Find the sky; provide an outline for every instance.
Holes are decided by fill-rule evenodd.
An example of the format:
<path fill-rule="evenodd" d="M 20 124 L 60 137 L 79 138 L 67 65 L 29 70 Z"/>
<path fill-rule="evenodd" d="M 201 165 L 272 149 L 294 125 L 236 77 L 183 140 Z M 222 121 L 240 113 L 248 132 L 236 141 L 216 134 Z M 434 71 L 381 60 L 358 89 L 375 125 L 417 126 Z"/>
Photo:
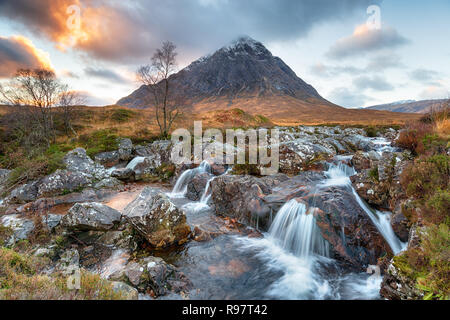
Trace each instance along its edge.
<path fill-rule="evenodd" d="M 421 1 L 417 0 L 168 0 L 138 0 L 134 1 L 104 0 L 0 0 L 0 82 L 6 81 L 20 68 L 46 67 L 53 70 L 60 79 L 82 95 L 88 105 L 102 105 L 113 104 L 140 86 L 134 75 L 139 66 L 149 63 L 153 52 L 165 41 L 169 40 L 177 45 L 179 70 L 193 61 L 222 47 L 240 36 L 247 35 L 261 42 L 275 55 L 282 59 L 305 81 L 315 87 L 324 98 L 347 108 L 357 108 L 403 100 L 416 100 L 446 98 L 450 97 L 450 0 Z"/>

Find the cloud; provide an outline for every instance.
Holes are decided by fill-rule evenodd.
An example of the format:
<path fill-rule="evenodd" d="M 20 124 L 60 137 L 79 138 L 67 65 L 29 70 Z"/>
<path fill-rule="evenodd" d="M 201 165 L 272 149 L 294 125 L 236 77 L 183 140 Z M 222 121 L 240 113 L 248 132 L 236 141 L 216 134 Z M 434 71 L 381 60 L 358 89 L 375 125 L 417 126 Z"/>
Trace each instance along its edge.
<path fill-rule="evenodd" d="M 383 78 L 379 76 L 375 76 L 371 77 L 367 76 L 362 76 L 353 80 L 353 85 L 354 83 L 355 87 L 361 90 L 370 89 L 377 91 L 390 91 L 394 89 L 394 87 Z"/>
<path fill-rule="evenodd" d="M 389 69 L 400 68 L 405 68 L 405 65 L 401 61 L 401 59 L 398 55 L 392 54 L 388 55 L 380 55 L 372 58 L 365 67 L 358 68 L 358 67 L 347 65 L 340 66 L 326 65 L 320 62 L 313 65 L 310 69 L 311 72 L 316 75 L 325 78 L 336 77 L 344 74 L 353 75 L 361 75 L 369 73 L 377 73 L 382 72 Z"/>
<path fill-rule="evenodd" d="M 46 52 L 36 48 L 30 40 L 24 37 L 20 36 L 4 37 L 0 36 L 0 78 L 5 78 L 14 75 L 18 69 L 25 68 L 44 68 L 53 70 L 51 64 L 49 56 Z"/>
<path fill-rule="evenodd" d="M 439 74 L 439 73 L 433 70 L 432 70 L 420 68 L 414 70 L 409 73 L 411 79 L 412 79 L 419 82 L 426 83 L 433 83 L 438 80 Z"/>
<path fill-rule="evenodd" d="M 427 87 L 419 94 L 419 98 L 424 100 L 437 99 L 445 99 L 450 97 L 450 88 L 446 88 L 440 85 L 434 85 L 432 86 Z"/>
<path fill-rule="evenodd" d="M 90 92 L 86 91 L 74 91 L 82 102 L 83 105 L 92 106 L 104 106 L 113 104 L 114 102 L 113 100 L 109 99 L 102 98 L 95 95 Z"/>
<path fill-rule="evenodd" d="M 372 98 L 364 94 L 360 93 L 356 94 L 352 92 L 346 87 L 340 87 L 335 89 L 328 95 L 328 99 L 332 102 L 347 108 L 359 108 L 365 106 L 366 102 L 372 99 Z"/>
<path fill-rule="evenodd" d="M 92 77 L 104 79 L 112 81 L 119 83 L 129 83 L 129 80 L 124 77 L 116 72 L 112 70 L 103 68 L 96 68 L 88 67 L 84 69 L 85 74 Z"/>
<path fill-rule="evenodd" d="M 16 0 L 14 1 L 0 1 L 0 16 L 21 24 L 38 35 L 46 37 L 55 43 L 59 49 L 73 48 L 95 58 L 126 63 L 134 62 L 138 59 L 148 58 L 154 49 L 165 40 L 172 40 L 184 51 L 194 54 L 215 49 L 232 39 L 244 33 L 264 42 L 275 41 L 287 41 L 306 36 L 315 25 L 332 20 L 342 20 L 352 15 L 358 10 L 364 12 L 368 5 L 381 0 L 328 0 L 306 1 L 278 0 L 201 0 L 179 1 L 141 0 L 132 2 L 115 0 Z M 78 5 L 81 9 L 81 28 L 68 28 L 68 15 L 66 11 L 70 5 Z"/>
<path fill-rule="evenodd" d="M 398 33 L 396 30 L 390 27 L 383 27 L 380 29 L 370 29 L 364 24 L 357 27 L 351 36 L 340 39 L 333 45 L 332 45 L 327 54 L 330 58 L 339 59 L 364 54 L 369 52 L 373 52 L 388 48 L 394 48 L 408 43 L 409 41 Z"/>

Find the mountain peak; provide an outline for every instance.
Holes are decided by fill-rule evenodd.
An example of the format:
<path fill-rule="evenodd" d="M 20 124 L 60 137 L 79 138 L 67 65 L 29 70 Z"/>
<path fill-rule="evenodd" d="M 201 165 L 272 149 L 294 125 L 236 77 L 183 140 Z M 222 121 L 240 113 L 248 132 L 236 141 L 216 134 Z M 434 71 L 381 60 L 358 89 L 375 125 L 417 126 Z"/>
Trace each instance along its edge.
<path fill-rule="evenodd" d="M 178 73 L 171 76 L 173 92 L 182 95 L 193 104 L 206 100 L 224 99 L 228 101 L 236 101 L 242 98 L 247 99 L 261 97 L 280 97 L 287 96 L 301 100 L 316 99 L 327 102 L 319 95 L 315 89 L 297 76 L 280 58 L 276 57 L 260 42 L 255 40 L 248 36 L 241 36 L 222 48 L 193 62 Z M 130 96 L 120 100 L 117 104 L 135 107 L 145 107 L 142 103 L 146 89 L 135 92 Z"/>

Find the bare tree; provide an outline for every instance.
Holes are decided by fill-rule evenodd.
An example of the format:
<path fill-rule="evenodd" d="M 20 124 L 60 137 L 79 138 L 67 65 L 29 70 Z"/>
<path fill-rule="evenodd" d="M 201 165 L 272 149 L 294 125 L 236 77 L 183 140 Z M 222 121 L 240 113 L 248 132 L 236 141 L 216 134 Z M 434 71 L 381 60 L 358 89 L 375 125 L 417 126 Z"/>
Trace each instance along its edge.
<path fill-rule="evenodd" d="M 151 60 L 151 64 L 140 67 L 137 73 L 139 79 L 146 87 L 149 91 L 153 101 L 151 102 L 155 108 L 156 119 L 160 130 L 161 136 L 165 138 L 167 137 L 175 120 L 179 115 L 183 102 L 179 96 L 177 97 L 173 94 L 170 77 L 177 69 L 176 55 L 177 57 L 176 46 L 171 42 L 168 41 L 163 43 L 162 48 L 156 50 Z"/>
<path fill-rule="evenodd" d="M 72 124 L 74 117 L 75 106 L 78 106 L 84 103 L 84 100 L 77 92 L 69 90 L 67 85 L 62 85 L 62 91 L 58 103 L 58 107 L 60 107 L 62 112 L 62 117 L 64 126 L 64 130 L 67 135 L 71 132 L 76 135 L 75 131 Z"/>
<path fill-rule="evenodd" d="M 15 130 L 19 130 L 29 145 L 44 144 L 48 146 L 53 142 L 56 136 L 55 132 L 54 119 L 55 107 L 59 106 L 66 105 L 73 100 L 70 96 L 69 91 L 67 86 L 59 82 L 53 71 L 42 69 L 37 69 L 33 70 L 27 69 L 23 69 L 18 71 L 8 84 L 4 85 L 0 85 L 0 97 L 5 102 L 17 108 L 16 113 L 18 123 Z"/>

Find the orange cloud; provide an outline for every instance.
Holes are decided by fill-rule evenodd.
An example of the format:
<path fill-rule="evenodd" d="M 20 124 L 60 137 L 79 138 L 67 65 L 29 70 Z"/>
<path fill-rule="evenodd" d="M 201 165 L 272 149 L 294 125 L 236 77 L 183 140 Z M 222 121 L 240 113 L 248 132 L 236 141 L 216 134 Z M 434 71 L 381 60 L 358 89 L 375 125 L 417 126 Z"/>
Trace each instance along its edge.
<path fill-rule="evenodd" d="M 15 74 L 18 69 L 25 68 L 43 68 L 53 70 L 48 53 L 35 47 L 30 40 L 22 36 L 13 36 L 8 38 L 0 36 L 0 77 L 9 77 Z"/>
<path fill-rule="evenodd" d="M 55 43 L 56 48 L 62 51 L 72 48 L 85 52 L 94 57 L 109 60 L 122 60 L 126 54 L 128 59 L 149 53 L 149 31 L 141 25 L 137 18 L 137 11 L 133 11 L 128 4 L 118 1 L 86 0 L 16 0 L 0 4 L 0 14 L 10 19 L 21 22 L 37 35 L 46 37 Z"/>

